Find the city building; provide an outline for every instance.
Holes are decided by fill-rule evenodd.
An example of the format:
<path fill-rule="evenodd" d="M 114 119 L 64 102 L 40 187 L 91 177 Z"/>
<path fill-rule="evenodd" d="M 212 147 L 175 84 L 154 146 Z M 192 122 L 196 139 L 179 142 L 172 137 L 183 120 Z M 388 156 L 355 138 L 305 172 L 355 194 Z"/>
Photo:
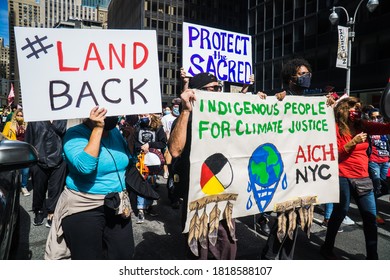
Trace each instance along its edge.
<path fill-rule="evenodd" d="M 96 7 L 94 8 L 98 7 L 107 9 L 109 4 L 111 0 L 82 0 L 82 4 L 83 6 Z"/>
<path fill-rule="evenodd" d="M 103 23 L 98 21 L 85 20 L 69 19 L 66 21 L 61 21 L 57 23 L 54 27 L 55 28 L 62 28 L 81 29 L 103 29 Z"/>
<path fill-rule="evenodd" d="M 0 106 L 1 106 L 7 103 L 8 102 L 6 102 L 10 87 L 10 83 L 9 76 L 10 78 L 9 59 L 9 46 L 5 46 L 4 43 L 4 38 L 0 37 Z"/>
<path fill-rule="evenodd" d="M 329 20 L 332 6 L 343 6 L 352 18 L 360 0 L 275 0 L 263 1 L 249 0 L 249 22 L 248 29 L 253 41 L 254 69 L 256 80 L 256 89 L 268 92 L 281 88 L 280 73 L 283 63 L 294 57 L 302 57 L 308 60 L 313 69 L 311 92 L 318 93 L 327 85 L 333 85 L 338 93 L 343 93 L 346 86 L 346 69 L 336 68 L 336 60 L 338 41 L 337 25 L 333 26 Z M 367 1 L 363 1 L 356 15 L 355 28 L 355 39 L 352 44 L 351 69 L 351 95 L 359 96 L 364 102 L 378 106 L 381 92 L 386 85 L 390 74 L 390 54 L 389 50 L 390 42 L 390 23 L 387 19 L 390 15 L 390 1 L 379 1 L 379 5 L 371 14 L 366 7 Z M 335 9 L 339 16 L 339 25 L 346 26 L 347 19 L 345 13 L 340 9 Z"/>
<path fill-rule="evenodd" d="M 16 53 L 15 41 L 14 26 L 29 27 L 41 27 L 40 21 L 41 17 L 40 12 L 40 7 L 39 0 L 8 0 L 9 24 L 9 50 L 10 80 L 12 80 L 14 85 L 15 97 L 15 102 L 19 102 L 20 83 Z"/>
<path fill-rule="evenodd" d="M 180 73 L 182 49 L 182 25 L 183 21 L 241 33 L 247 33 L 247 4 L 245 1 L 225 0 L 137 0 L 130 1 L 121 0 L 112 0 L 108 9 L 108 29 L 115 29 L 123 28 L 134 29 L 148 29 L 157 31 L 158 56 L 159 60 L 161 89 L 163 102 L 169 102 L 172 98 L 180 95 L 182 86 L 180 77 Z"/>

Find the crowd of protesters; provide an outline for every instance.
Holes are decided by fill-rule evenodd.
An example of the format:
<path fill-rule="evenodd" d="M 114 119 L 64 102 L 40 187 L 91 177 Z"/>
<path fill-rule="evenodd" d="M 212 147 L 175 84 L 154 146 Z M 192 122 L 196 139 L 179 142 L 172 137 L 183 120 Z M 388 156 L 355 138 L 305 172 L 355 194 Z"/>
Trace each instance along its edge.
<path fill-rule="evenodd" d="M 194 89 L 216 92 L 223 90 L 215 75 L 203 72 L 189 79 L 182 69 L 183 87 L 181 97 L 162 104 L 162 111 L 158 113 L 111 117 L 106 117 L 107 109 L 92 108 L 89 117 L 70 129 L 64 121 L 23 122 L 23 109 L 16 106 L 3 108 L 1 119 L 3 133 L 7 139 L 25 141 L 36 147 L 39 153 L 39 163 L 30 169 L 24 169 L 21 191 L 27 197 L 33 189 L 32 205 L 35 216 L 33 222 L 36 227 L 42 225 L 46 215 L 46 226 L 50 229 L 45 258 L 50 259 L 131 259 L 134 254 L 134 244 L 130 214 L 126 215 L 125 210 L 118 215 L 123 195 L 133 197 L 132 204 L 138 226 L 142 226 L 147 214 L 153 219 L 157 214 L 152 206 L 157 203 L 139 194 L 131 196 L 125 186 L 125 171 L 130 166 L 137 166 L 148 187 L 158 190 L 157 175 L 166 180 L 169 198 L 173 209 L 182 208 L 181 215 L 183 228 L 186 220 L 190 162 L 192 102 L 196 94 Z M 337 233 L 342 231 L 340 227 L 347 215 L 351 198 L 357 203 L 362 218 L 368 259 L 378 259 L 377 246 L 377 226 L 386 222 L 378 213 L 376 205 L 378 197 L 388 194 L 388 181 L 390 147 L 389 142 L 390 124 L 385 122 L 379 109 L 372 106 L 364 106 L 356 97 L 340 96 L 329 85 L 325 90 L 329 106 L 334 106 L 339 157 L 340 202 L 325 205 L 323 227 L 327 228 L 326 238 L 320 252 L 325 259 L 338 259 L 333 250 Z M 282 70 L 283 88 L 267 95 L 275 95 L 279 101 L 290 95 L 305 95 L 305 89 L 309 88 L 312 74 L 310 65 L 305 59 L 293 59 L 285 64 Z M 298 226 L 291 241 L 287 238 L 280 242 L 276 238 L 277 224 L 271 229 L 268 224 L 271 213 L 261 213 L 257 221 L 260 233 L 269 237 L 261 256 L 265 259 L 293 259 Z M 228 232 L 226 221 L 222 219 L 218 228 L 218 241 L 215 245 L 199 246 L 199 256 L 193 256 L 189 250 L 186 256 L 190 259 L 236 259 L 237 242 Z M 245 85 L 240 92 L 249 93 L 254 90 L 254 76 L 250 76 L 250 85 Z M 257 92 L 259 98 L 266 99 L 267 93 Z M 175 174 L 181 179 L 175 181 Z M 30 177 L 30 186 L 26 184 Z M 119 198 L 114 195 L 120 193 Z"/>

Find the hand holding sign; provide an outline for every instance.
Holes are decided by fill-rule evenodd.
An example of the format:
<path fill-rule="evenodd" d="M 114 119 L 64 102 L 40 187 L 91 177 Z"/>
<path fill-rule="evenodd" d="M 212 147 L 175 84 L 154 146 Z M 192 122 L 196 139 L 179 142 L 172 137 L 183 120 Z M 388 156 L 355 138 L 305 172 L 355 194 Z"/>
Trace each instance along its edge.
<path fill-rule="evenodd" d="M 191 112 L 192 110 L 192 106 L 194 101 L 196 101 L 196 96 L 194 90 L 190 89 L 186 89 L 181 95 L 182 102 L 183 108 L 182 106 L 182 111 L 187 111 Z"/>

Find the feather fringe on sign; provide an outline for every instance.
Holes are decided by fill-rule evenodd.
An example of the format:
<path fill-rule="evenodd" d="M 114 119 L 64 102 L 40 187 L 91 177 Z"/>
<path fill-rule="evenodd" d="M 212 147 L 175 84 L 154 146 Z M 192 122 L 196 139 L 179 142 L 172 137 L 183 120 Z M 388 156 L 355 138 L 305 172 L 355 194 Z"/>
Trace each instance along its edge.
<path fill-rule="evenodd" d="M 209 224 L 209 231 L 208 238 L 209 236 L 209 241 L 214 247 L 217 241 L 218 232 L 219 222 L 219 217 L 221 212 L 218 208 L 218 204 L 216 203 L 214 207 L 210 213 Z"/>
<path fill-rule="evenodd" d="M 207 249 L 208 242 L 207 237 L 208 239 L 208 216 L 206 212 L 206 207 L 204 207 L 204 211 L 200 218 L 200 222 L 199 231 L 200 232 L 199 239 L 200 246 L 205 249 Z"/>
<path fill-rule="evenodd" d="M 228 201 L 225 208 L 224 213 L 224 217 L 227 223 L 229 230 L 230 235 L 232 239 L 232 240 L 237 241 L 237 239 L 235 233 L 235 228 L 233 224 L 232 211 L 233 213 L 233 205 L 232 203 Z"/>
<path fill-rule="evenodd" d="M 297 223 L 296 218 L 297 220 L 297 215 L 294 208 L 288 213 L 288 220 L 289 226 L 287 232 L 288 236 L 292 241 L 293 239 L 293 235 L 294 231 L 296 228 Z"/>
<path fill-rule="evenodd" d="M 199 228 L 199 219 L 198 212 L 196 209 L 196 211 L 190 222 L 189 232 L 188 237 L 188 243 L 189 247 L 195 256 L 199 256 L 198 248 Z"/>
<path fill-rule="evenodd" d="M 278 213 L 278 216 L 277 221 L 278 219 L 278 224 L 277 237 L 280 243 L 282 243 L 283 240 L 286 235 L 286 230 L 287 224 L 286 226 L 287 220 L 287 219 L 285 215 L 285 212 L 281 212 L 283 213 Z"/>
<path fill-rule="evenodd" d="M 307 225 L 306 232 L 309 239 L 310 237 L 310 232 L 313 221 L 314 215 L 314 204 L 311 204 L 308 210 L 307 209 L 308 215 Z"/>

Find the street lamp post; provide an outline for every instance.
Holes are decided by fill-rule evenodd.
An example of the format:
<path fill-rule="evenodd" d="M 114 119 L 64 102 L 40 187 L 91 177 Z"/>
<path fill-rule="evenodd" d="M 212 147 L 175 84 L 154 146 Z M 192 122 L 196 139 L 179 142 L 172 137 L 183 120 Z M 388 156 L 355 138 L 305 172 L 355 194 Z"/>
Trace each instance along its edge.
<path fill-rule="evenodd" d="M 347 10 L 342 6 L 335 6 L 331 9 L 332 13 L 330 14 L 329 19 L 332 25 L 338 24 L 339 17 L 337 13 L 336 14 L 336 9 L 343 10 L 346 14 L 347 18 L 348 34 L 348 47 L 347 66 L 347 70 L 346 85 L 345 92 L 349 97 L 350 93 L 350 88 L 351 66 L 351 61 L 352 43 L 355 37 L 355 30 L 356 16 L 359 9 L 361 5 L 364 0 L 361 0 L 355 9 L 354 16 L 350 18 Z M 366 6 L 369 12 L 373 12 L 379 4 L 379 0 L 369 0 Z"/>

